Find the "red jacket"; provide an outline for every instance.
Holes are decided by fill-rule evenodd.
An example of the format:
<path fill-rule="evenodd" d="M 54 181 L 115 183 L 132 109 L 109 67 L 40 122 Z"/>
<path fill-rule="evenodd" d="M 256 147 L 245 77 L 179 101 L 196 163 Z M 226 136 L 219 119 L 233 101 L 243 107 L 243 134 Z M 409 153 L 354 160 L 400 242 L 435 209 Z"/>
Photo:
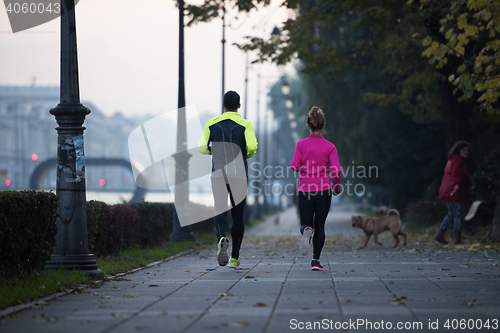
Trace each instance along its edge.
<path fill-rule="evenodd" d="M 468 189 L 470 182 L 470 175 L 465 166 L 463 158 L 459 155 L 453 155 L 449 157 L 449 158 L 444 171 L 444 175 L 442 181 L 439 193 L 439 199 L 443 200 L 466 203 L 467 199 L 467 195 Z M 459 185 L 459 189 L 452 195 L 451 194 L 453 191 L 455 185 Z"/>

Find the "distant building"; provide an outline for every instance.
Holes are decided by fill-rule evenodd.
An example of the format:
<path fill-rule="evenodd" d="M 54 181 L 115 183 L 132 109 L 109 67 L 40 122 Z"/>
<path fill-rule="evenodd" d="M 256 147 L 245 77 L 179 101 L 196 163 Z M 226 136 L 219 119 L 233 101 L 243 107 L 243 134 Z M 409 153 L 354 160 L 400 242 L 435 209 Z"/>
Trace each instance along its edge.
<path fill-rule="evenodd" d="M 13 189 L 28 189 L 30 177 L 33 171 L 41 162 L 57 156 L 57 137 L 55 117 L 48 112 L 59 103 L 59 87 L 23 86 L 0 86 L 0 190 Z M 105 117 L 91 102 L 81 102 L 92 111 L 85 119 L 84 145 L 86 157 L 92 157 L 113 158 L 120 157 L 128 160 L 128 134 L 137 126 L 135 122 L 124 117 L 120 114 L 116 114 L 110 118 Z M 115 190 L 132 190 L 135 186 L 132 174 L 123 168 L 117 167 L 86 167 L 87 186 L 89 190 L 102 188 L 99 184 L 99 179 L 104 179 L 106 183 L 106 189 Z M 55 189 L 56 179 L 56 165 L 54 171 L 47 174 L 43 182 L 44 189 Z"/>
<path fill-rule="evenodd" d="M 59 87 L 44 87 L 28 86 L 24 87 L 0 86 L 0 189 L 27 189 L 29 185 L 29 176 L 38 162 L 56 155 L 57 148 L 56 144 L 57 138 L 55 117 L 47 112 L 59 102 Z M 50 182 L 55 183 L 55 172 L 53 176 L 48 176 L 44 184 L 49 188 Z M 33 162 L 32 157 L 33 153 L 37 155 L 37 159 Z M 10 186 L 5 183 L 8 179 Z"/>

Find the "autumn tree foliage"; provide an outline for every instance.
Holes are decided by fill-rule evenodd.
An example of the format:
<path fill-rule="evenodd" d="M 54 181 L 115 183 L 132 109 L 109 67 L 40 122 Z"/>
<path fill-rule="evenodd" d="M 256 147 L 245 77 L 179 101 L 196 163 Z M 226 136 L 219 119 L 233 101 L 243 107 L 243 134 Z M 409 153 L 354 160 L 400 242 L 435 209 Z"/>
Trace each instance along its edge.
<path fill-rule="evenodd" d="M 498 102 L 500 95 L 500 2 L 493 0 L 458 0 L 449 2 L 445 7 L 442 1 L 428 0 L 420 0 L 420 10 L 435 16 L 437 7 L 444 13 L 439 20 L 439 34 L 429 35 L 423 40 L 423 44 L 426 48 L 422 55 L 438 68 L 451 65 L 450 58 L 454 58 L 453 73 L 447 78 L 462 94 L 459 98 L 460 101 L 472 98 L 475 91 L 478 95 L 477 101 L 482 109 L 491 114 L 499 113 Z"/>

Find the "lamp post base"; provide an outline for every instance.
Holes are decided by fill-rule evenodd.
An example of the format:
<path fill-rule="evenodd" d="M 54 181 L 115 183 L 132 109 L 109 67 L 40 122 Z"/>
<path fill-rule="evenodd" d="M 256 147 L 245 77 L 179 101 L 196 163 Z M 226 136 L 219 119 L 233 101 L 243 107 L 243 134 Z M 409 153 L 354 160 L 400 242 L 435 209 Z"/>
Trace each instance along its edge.
<path fill-rule="evenodd" d="M 98 266 L 93 254 L 86 254 L 64 255 L 53 254 L 49 260 L 45 263 L 44 268 L 47 269 L 57 269 L 74 270 L 78 270 L 83 272 L 88 275 L 94 280 L 99 280 L 104 278 L 104 272 L 98 268 Z"/>

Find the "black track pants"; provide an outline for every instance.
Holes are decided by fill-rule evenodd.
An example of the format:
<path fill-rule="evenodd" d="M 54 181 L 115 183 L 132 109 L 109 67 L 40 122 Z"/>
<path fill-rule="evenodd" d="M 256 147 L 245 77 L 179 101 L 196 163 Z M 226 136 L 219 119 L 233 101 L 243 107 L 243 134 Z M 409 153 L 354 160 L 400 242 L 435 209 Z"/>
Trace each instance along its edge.
<path fill-rule="evenodd" d="M 319 259 L 321 254 L 325 239 L 325 234 L 324 229 L 326 218 L 327 218 L 331 203 L 331 190 L 323 190 L 325 191 L 311 192 L 298 192 L 299 216 L 300 214 L 301 227 L 300 232 L 303 233 L 303 231 L 307 226 L 312 227 L 314 231 L 313 242 L 313 259 Z"/>
<path fill-rule="evenodd" d="M 217 241 L 222 237 L 226 237 L 227 208 L 227 196 L 224 197 L 219 195 L 215 195 L 215 193 L 222 193 L 219 191 L 227 191 L 228 196 L 231 192 L 230 186 L 220 181 L 212 181 L 212 186 L 214 193 L 216 212 L 220 213 L 214 217 L 214 223 L 217 234 Z M 239 252 L 243 238 L 244 232 L 244 211 L 246 203 L 246 197 L 243 200 L 230 209 L 232 220 L 231 234 L 232 240 L 232 250 L 231 257 L 238 259 L 239 257 Z M 226 186 L 226 189 L 222 188 Z"/>

